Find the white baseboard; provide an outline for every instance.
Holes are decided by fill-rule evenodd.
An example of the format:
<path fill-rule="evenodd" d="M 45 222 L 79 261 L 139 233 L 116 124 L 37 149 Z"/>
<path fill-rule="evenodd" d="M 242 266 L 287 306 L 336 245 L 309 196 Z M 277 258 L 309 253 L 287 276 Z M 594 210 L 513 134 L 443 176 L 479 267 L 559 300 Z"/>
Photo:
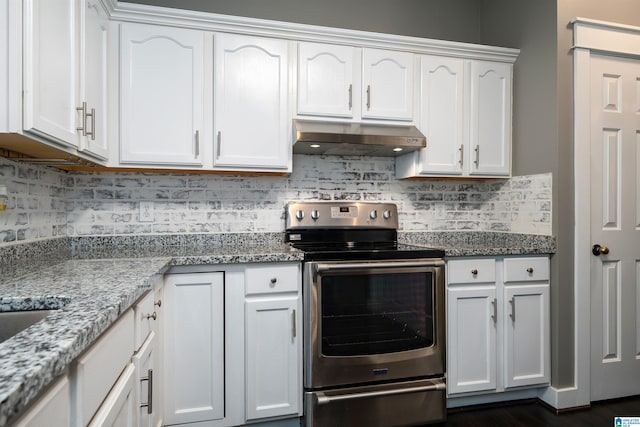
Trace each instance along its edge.
<path fill-rule="evenodd" d="M 580 395 L 576 387 L 557 388 L 553 387 L 548 387 L 539 391 L 538 398 L 550 406 L 558 410 L 584 407 L 590 405 L 590 402 L 581 402 Z"/>

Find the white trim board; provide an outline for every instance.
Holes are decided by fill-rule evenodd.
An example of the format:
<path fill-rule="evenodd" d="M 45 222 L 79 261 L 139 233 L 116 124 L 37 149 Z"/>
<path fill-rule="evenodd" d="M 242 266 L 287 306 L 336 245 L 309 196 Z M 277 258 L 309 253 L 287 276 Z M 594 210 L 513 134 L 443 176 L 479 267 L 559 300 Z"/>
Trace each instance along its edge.
<path fill-rule="evenodd" d="M 575 222 L 574 237 L 574 351 L 575 380 L 574 387 L 550 391 L 540 398 L 558 409 L 590 405 L 590 342 L 591 338 L 590 315 L 591 300 L 590 253 L 584 249 L 591 246 L 590 215 L 590 196 L 590 88 L 591 58 L 593 54 L 640 58 L 640 27 L 635 27 L 613 23 L 582 18 L 572 20 L 574 35 L 573 59 L 574 63 L 574 125 L 573 129 L 574 167 L 574 218 Z"/>

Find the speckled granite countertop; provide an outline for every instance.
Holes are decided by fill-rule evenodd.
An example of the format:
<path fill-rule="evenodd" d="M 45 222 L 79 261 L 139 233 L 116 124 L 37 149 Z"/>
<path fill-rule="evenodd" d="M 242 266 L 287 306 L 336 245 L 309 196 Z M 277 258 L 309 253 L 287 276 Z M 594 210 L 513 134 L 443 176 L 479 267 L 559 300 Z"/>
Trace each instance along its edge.
<path fill-rule="evenodd" d="M 172 266 L 266 262 L 302 261 L 302 253 L 283 244 L 279 232 L 254 235 L 235 235 L 209 236 L 203 235 L 53 239 L 40 244 L 18 245 L 0 249 L 0 311 L 55 309 L 44 320 L 0 344 L 0 427 L 21 411 L 84 351 L 125 311 L 151 287 L 156 278 Z M 485 256 L 555 253 L 555 239 L 548 236 L 515 235 L 503 233 L 430 232 L 426 233 L 400 233 L 399 240 L 403 243 L 444 249 L 447 257 L 464 256 Z"/>
<path fill-rule="evenodd" d="M 68 365 L 94 342 L 112 323 L 151 287 L 155 279 L 173 265 L 189 265 L 295 261 L 302 260 L 302 254 L 283 244 L 274 244 L 255 247 L 232 246 L 195 248 L 168 247 L 142 248 L 120 247 L 113 249 L 102 247 L 81 251 L 66 258 L 64 256 L 36 258 L 8 266 L 0 265 L 3 274 L 0 280 L 0 312 L 39 309 L 55 309 L 45 319 L 0 344 L 0 426 L 4 426 L 9 420 L 21 411 L 58 376 L 64 372 Z"/>

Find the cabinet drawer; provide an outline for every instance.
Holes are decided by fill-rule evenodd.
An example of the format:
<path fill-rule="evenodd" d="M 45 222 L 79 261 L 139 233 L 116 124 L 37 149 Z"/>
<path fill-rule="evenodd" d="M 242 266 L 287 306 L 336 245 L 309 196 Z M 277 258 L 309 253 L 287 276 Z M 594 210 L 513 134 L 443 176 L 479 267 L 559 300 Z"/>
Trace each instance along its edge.
<path fill-rule="evenodd" d="M 457 260 L 449 260 L 447 263 L 447 274 L 448 278 L 447 281 L 449 284 L 464 283 L 490 283 L 495 282 L 496 276 L 495 259 L 461 259 Z"/>
<path fill-rule="evenodd" d="M 155 328 L 153 323 L 157 321 L 152 317 L 155 315 L 157 319 L 157 314 L 155 313 L 154 298 L 154 292 L 150 291 L 134 306 L 135 320 L 135 350 L 139 349 L 146 339 L 150 332 Z"/>
<path fill-rule="evenodd" d="M 546 257 L 525 257 L 521 258 L 505 258 L 504 263 L 504 282 L 542 281 L 548 281 L 550 276 L 549 271 L 549 259 Z"/>
<path fill-rule="evenodd" d="M 298 283 L 300 276 L 299 264 L 275 264 L 266 264 L 247 267 L 245 272 L 246 288 L 246 294 L 272 293 L 285 292 L 298 292 Z"/>
<path fill-rule="evenodd" d="M 76 402 L 78 425 L 85 425 L 91 420 L 114 384 L 131 359 L 134 349 L 134 317 L 133 310 L 128 310 L 88 351 L 77 360 L 76 381 Z"/>

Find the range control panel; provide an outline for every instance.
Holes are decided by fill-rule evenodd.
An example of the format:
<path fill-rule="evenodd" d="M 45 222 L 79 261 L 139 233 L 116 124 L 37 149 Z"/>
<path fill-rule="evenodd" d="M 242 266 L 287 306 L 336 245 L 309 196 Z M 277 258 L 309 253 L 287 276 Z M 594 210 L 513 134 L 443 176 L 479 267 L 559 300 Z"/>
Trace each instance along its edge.
<path fill-rule="evenodd" d="M 305 228 L 371 227 L 398 229 L 397 209 L 396 205 L 391 203 L 361 202 L 289 202 L 286 207 L 286 229 Z"/>

